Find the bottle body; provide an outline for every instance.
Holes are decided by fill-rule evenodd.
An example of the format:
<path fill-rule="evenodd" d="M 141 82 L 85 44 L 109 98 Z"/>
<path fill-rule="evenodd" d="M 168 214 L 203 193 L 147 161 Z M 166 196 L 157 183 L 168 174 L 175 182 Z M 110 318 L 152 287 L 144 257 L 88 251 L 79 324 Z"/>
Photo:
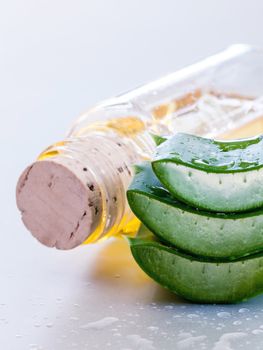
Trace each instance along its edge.
<path fill-rule="evenodd" d="M 168 135 L 178 132 L 186 132 L 207 137 L 245 137 L 262 132 L 263 100 L 263 52 L 244 45 L 236 45 L 219 54 L 184 69 L 159 80 L 99 104 L 84 114 L 74 123 L 65 140 L 51 146 L 39 155 L 39 160 L 67 158 L 77 160 L 84 172 L 89 170 L 90 178 L 89 183 L 97 189 L 95 212 L 99 213 L 92 226 L 92 232 L 87 232 L 86 244 L 120 233 L 133 234 L 137 230 L 139 223 L 130 211 L 126 199 L 126 191 L 132 177 L 132 165 L 146 159 L 150 158 L 155 148 L 154 142 L 150 134 Z"/>

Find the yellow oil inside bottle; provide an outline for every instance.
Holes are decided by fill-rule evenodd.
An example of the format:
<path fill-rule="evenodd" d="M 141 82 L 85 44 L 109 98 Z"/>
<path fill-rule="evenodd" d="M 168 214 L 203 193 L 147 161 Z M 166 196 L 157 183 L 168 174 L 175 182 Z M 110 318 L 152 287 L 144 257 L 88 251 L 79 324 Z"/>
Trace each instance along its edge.
<path fill-rule="evenodd" d="M 78 136 L 83 136 L 92 131 L 107 132 L 111 130 L 117 133 L 118 135 L 131 137 L 145 131 L 145 124 L 141 119 L 136 116 L 123 116 L 125 117 L 113 118 L 107 121 L 99 121 L 82 128 L 78 132 Z"/>
<path fill-rule="evenodd" d="M 263 116 L 262 116 L 236 129 L 230 131 L 221 135 L 219 135 L 219 138 L 226 139 L 234 139 L 247 138 L 255 136 L 263 133 Z"/>
<path fill-rule="evenodd" d="M 113 236 L 116 237 L 127 236 L 132 237 L 136 235 L 138 230 L 140 226 L 140 221 L 135 217 L 129 221 L 127 223 L 127 221 L 124 215 L 122 222 L 117 226 L 114 225 L 102 238 L 96 239 L 95 235 L 93 239 L 93 234 L 82 244 L 92 243 L 98 241 L 103 241 L 108 238 Z"/>
<path fill-rule="evenodd" d="M 65 146 L 66 142 L 64 141 L 61 141 L 57 142 L 52 145 L 45 150 L 38 156 L 37 160 L 43 160 L 49 158 L 51 158 L 63 153 L 63 147 Z"/>

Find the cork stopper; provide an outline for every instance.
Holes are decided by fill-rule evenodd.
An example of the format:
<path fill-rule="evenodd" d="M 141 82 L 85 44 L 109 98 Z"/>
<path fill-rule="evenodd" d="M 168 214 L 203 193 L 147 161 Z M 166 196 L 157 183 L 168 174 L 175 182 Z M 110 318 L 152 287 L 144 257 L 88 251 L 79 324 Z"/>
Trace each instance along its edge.
<path fill-rule="evenodd" d="M 30 166 L 26 168 L 18 180 L 16 192 L 17 205 L 22 215 L 22 221 L 35 238 L 45 245 L 51 247 L 55 247 L 59 249 L 71 249 L 83 243 L 91 234 L 99 224 L 102 210 L 101 195 L 100 190 L 91 173 L 77 160 L 60 157 L 55 157 L 45 160 L 37 161 Z"/>

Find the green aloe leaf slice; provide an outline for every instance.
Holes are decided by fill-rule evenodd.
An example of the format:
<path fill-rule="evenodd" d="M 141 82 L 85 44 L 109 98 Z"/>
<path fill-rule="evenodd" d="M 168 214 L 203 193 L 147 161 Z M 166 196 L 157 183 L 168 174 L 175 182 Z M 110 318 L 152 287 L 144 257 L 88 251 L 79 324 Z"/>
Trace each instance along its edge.
<path fill-rule="evenodd" d="M 212 211 L 232 212 L 249 210 L 257 208 L 263 205 L 263 137 L 261 136 L 249 139 L 233 141 L 217 141 L 187 134 L 179 133 L 163 142 L 157 147 L 156 153 L 152 163 L 153 170 L 159 179 L 163 184 L 174 196 L 195 207 Z"/>
<path fill-rule="evenodd" d="M 164 287 L 185 298 L 196 302 L 213 303 L 232 303 L 241 301 L 263 292 L 263 253 L 252 255 L 232 261 L 215 261 L 203 258 L 194 257 L 184 253 L 174 248 L 166 246 L 150 237 L 138 238 L 129 238 L 129 240 L 132 254 L 140 267 L 152 278 Z"/>

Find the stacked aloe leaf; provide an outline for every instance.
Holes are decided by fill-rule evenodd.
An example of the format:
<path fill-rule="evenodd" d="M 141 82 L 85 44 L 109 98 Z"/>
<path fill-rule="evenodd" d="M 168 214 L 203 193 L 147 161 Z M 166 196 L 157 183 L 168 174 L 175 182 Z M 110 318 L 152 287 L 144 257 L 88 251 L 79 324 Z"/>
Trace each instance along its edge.
<path fill-rule="evenodd" d="M 263 137 L 243 140 L 221 142 L 185 134 L 178 134 L 168 139 L 155 137 L 158 146 L 153 160 L 136 166 L 134 179 L 127 193 L 129 204 L 134 213 L 141 221 L 146 229 L 135 238 L 130 239 L 132 254 L 137 262 L 145 272 L 163 286 L 192 301 L 218 303 L 239 301 L 263 292 Z"/>

